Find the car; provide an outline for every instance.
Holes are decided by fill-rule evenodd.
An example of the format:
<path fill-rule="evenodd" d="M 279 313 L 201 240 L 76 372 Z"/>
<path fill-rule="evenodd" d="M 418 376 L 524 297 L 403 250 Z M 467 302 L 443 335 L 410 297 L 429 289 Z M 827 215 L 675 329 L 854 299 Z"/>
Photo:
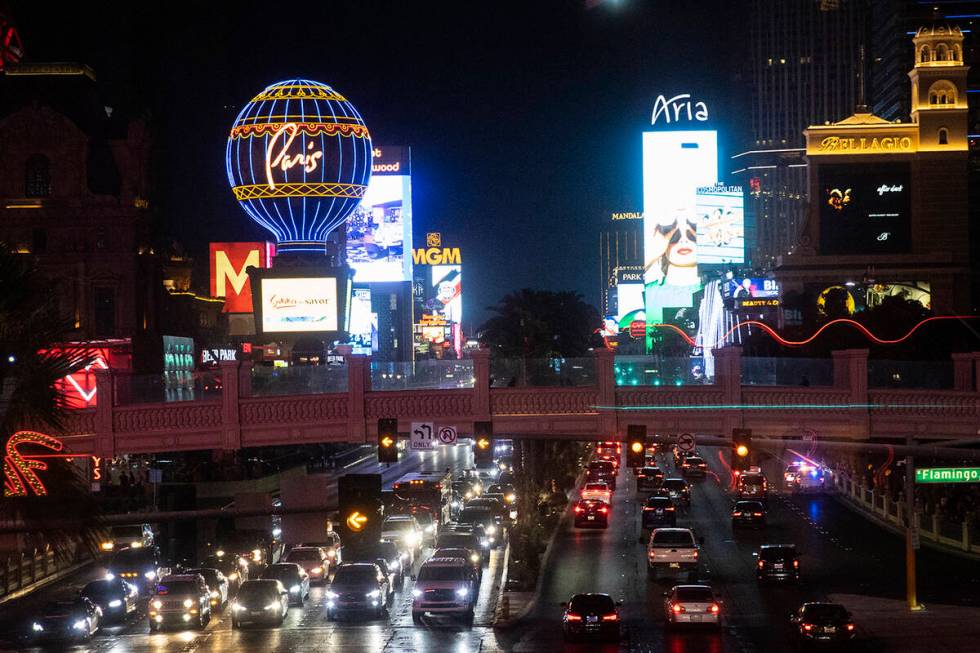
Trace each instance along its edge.
<path fill-rule="evenodd" d="M 766 544 L 761 546 L 756 554 L 757 562 L 756 576 L 758 581 L 763 582 L 772 580 L 781 581 L 799 581 L 799 559 L 795 544 Z"/>
<path fill-rule="evenodd" d="M 115 525 L 110 527 L 107 537 L 100 544 L 100 549 L 104 552 L 110 552 L 124 548 L 139 548 L 153 546 L 154 542 L 154 534 L 152 528 L 147 524 L 132 524 L 130 525 Z"/>
<path fill-rule="evenodd" d="M 615 602 L 608 594 L 594 593 L 574 594 L 568 602 L 560 604 L 564 611 L 562 620 L 563 636 L 566 642 L 582 639 L 599 639 L 611 642 L 618 642 L 620 638 L 620 620 L 619 607 L 622 602 Z"/>
<path fill-rule="evenodd" d="M 516 478 L 514 473 L 511 469 L 506 471 L 502 471 L 498 474 L 496 479 L 497 483 L 504 484 L 513 484 Z"/>
<path fill-rule="evenodd" d="M 695 476 L 702 477 L 707 474 L 707 465 L 704 459 L 699 456 L 687 456 L 682 461 L 680 466 L 682 475 L 687 476 Z"/>
<path fill-rule="evenodd" d="M 259 578 L 269 580 L 277 580 L 286 588 L 289 594 L 289 604 L 302 607 L 309 596 L 311 585 L 309 575 L 300 564 L 287 562 L 268 565 Z"/>
<path fill-rule="evenodd" d="M 87 641 L 100 629 L 103 614 L 100 608 L 87 598 L 81 596 L 69 601 L 57 601 L 46 603 L 31 621 L 27 635 L 30 640 L 47 642 L 56 641 Z"/>
<path fill-rule="evenodd" d="M 452 481 L 452 489 L 454 497 L 453 501 L 458 502 L 457 509 L 461 509 L 464 502 L 477 497 L 481 494 L 482 488 L 478 480 L 474 478 L 463 478 Z"/>
<path fill-rule="evenodd" d="M 642 509 L 641 525 L 643 529 L 648 529 L 660 526 L 676 526 L 676 508 L 672 500 L 667 496 L 655 496 L 648 497 Z"/>
<path fill-rule="evenodd" d="M 253 530 L 237 530 L 226 534 L 220 538 L 218 543 L 213 547 L 213 553 L 222 552 L 222 557 L 228 555 L 238 557 L 252 569 L 259 570 L 265 565 L 273 561 L 280 544 L 272 541 L 270 534 Z"/>
<path fill-rule="evenodd" d="M 158 582 L 148 604 L 147 611 L 150 633 L 172 625 L 193 625 L 202 630 L 210 621 L 212 614 L 210 599 L 210 591 L 203 577 L 198 574 L 171 574 L 163 577 Z"/>
<path fill-rule="evenodd" d="M 471 524 L 482 526 L 484 532 L 490 547 L 496 548 L 503 545 L 504 540 L 502 528 L 497 526 L 495 520 L 493 513 L 487 508 L 483 507 L 465 507 L 460 513 L 457 519 L 457 523 L 462 525 Z"/>
<path fill-rule="evenodd" d="M 319 547 L 294 547 L 283 557 L 282 562 L 286 562 L 298 564 L 304 569 L 309 576 L 311 584 L 317 583 L 326 584 L 328 577 L 329 563 L 329 559 L 324 551 Z"/>
<path fill-rule="evenodd" d="M 289 602 L 289 592 L 280 581 L 271 579 L 250 579 L 243 583 L 232 604 L 232 628 L 237 629 L 247 625 L 269 625 L 282 626 L 288 612 Z"/>
<path fill-rule="evenodd" d="M 134 549 L 127 548 L 116 551 L 108 563 L 106 578 L 111 579 L 120 578 L 136 586 L 139 591 L 143 594 L 151 592 L 160 578 L 170 572 L 170 568 L 164 566 L 161 560 L 159 548 L 154 547 L 143 547 Z"/>
<path fill-rule="evenodd" d="M 218 569 L 206 567 L 188 569 L 185 573 L 192 574 L 200 574 L 204 579 L 208 587 L 211 607 L 219 611 L 224 609 L 230 597 L 229 582 L 222 572 Z"/>
<path fill-rule="evenodd" d="M 611 503 L 612 491 L 608 485 L 604 482 L 587 482 L 584 486 L 580 493 L 583 500 L 598 500 L 607 503 Z"/>
<path fill-rule="evenodd" d="M 825 491 L 828 477 L 828 472 L 823 468 L 816 465 L 805 464 L 800 466 L 800 472 L 797 476 L 791 489 L 793 493 L 821 493 Z"/>
<path fill-rule="evenodd" d="M 201 564 L 202 567 L 213 568 L 222 572 L 229 583 L 229 595 L 234 595 L 238 590 L 240 586 L 249 576 L 249 568 L 248 563 L 237 556 L 230 555 L 226 555 L 224 551 L 220 550 L 205 558 Z"/>
<path fill-rule="evenodd" d="M 669 477 L 664 479 L 661 485 L 661 489 L 663 493 L 674 501 L 676 506 L 679 503 L 689 505 L 691 500 L 690 491 L 690 487 L 685 479 L 677 477 Z"/>
<path fill-rule="evenodd" d="M 656 466 L 647 465 L 640 468 L 636 474 L 636 488 L 638 492 L 649 492 L 655 490 L 660 487 L 665 477 L 663 470 Z"/>
<path fill-rule="evenodd" d="M 422 564 L 417 576 L 413 577 L 415 584 L 412 590 L 412 613 L 413 623 L 420 624 L 425 614 L 449 614 L 463 617 L 468 624 L 472 624 L 479 585 L 478 577 L 469 560 L 454 558 L 431 558 Z"/>
<path fill-rule="evenodd" d="M 767 520 L 766 509 L 760 501 L 736 501 L 731 512 L 732 526 L 733 530 L 742 526 L 753 526 L 759 528 L 765 528 Z"/>
<path fill-rule="evenodd" d="M 697 578 L 699 568 L 700 548 L 703 538 L 696 538 L 691 530 L 686 528 L 663 527 L 654 529 L 651 533 L 647 546 L 648 575 L 655 578 L 662 572 L 686 574 L 689 582 Z"/>
<path fill-rule="evenodd" d="M 338 567 L 327 593 L 326 613 L 329 620 L 333 620 L 343 613 L 371 612 L 377 619 L 385 615 L 391 593 L 388 578 L 376 563 L 344 563 Z"/>
<path fill-rule="evenodd" d="M 336 532 L 331 531 L 326 534 L 325 540 L 313 542 L 301 542 L 298 546 L 304 547 L 315 546 L 320 548 L 326 553 L 329 564 L 328 574 L 338 565 L 342 562 L 342 545 L 340 537 Z"/>
<path fill-rule="evenodd" d="M 804 464 L 798 461 L 797 462 L 793 462 L 786 466 L 783 476 L 785 489 L 793 489 L 797 479 L 801 472 L 800 468 Z"/>
<path fill-rule="evenodd" d="M 507 504 L 504 495 L 499 493 L 492 493 L 488 492 L 481 495 L 480 499 L 489 499 L 498 501 L 507 508 L 503 521 L 506 523 L 510 523 L 517 519 L 518 513 L 516 503 L 511 504 Z"/>
<path fill-rule="evenodd" d="M 492 484 L 487 490 L 487 493 L 498 494 L 502 494 L 504 498 L 504 504 L 507 506 L 513 506 L 517 500 L 517 493 L 513 484 L 509 483 L 499 483 Z"/>
<path fill-rule="evenodd" d="M 484 507 L 489 509 L 494 515 L 496 525 L 501 528 L 510 521 L 510 509 L 502 502 L 493 497 L 491 493 L 486 493 L 479 498 L 467 501 L 464 508 Z"/>
<path fill-rule="evenodd" d="M 510 456 L 513 452 L 513 440 L 507 439 L 500 439 L 495 442 L 494 450 L 494 454 L 500 456 Z"/>
<path fill-rule="evenodd" d="M 422 532 L 423 543 L 430 543 L 434 540 L 438 524 L 438 520 L 431 507 L 426 505 L 414 505 L 409 508 L 407 513 L 415 518 Z"/>
<path fill-rule="evenodd" d="M 87 599 L 101 609 L 103 621 L 123 621 L 137 611 L 139 595 L 137 588 L 132 584 L 120 578 L 104 579 L 92 581 L 85 585 L 80 592 L 80 596 Z"/>
<path fill-rule="evenodd" d="M 411 567 L 408 554 L 393 542 L 383 541 L 369 547 L 360 549 L 357 558 L 352 562 L 377 562 L 380 566 L 383 561 L 383 568 L 389 574 L 392 591 L 401 588 L 407 571 L 410 571 Z"/>
<path fill-rule="evenodd" d="M 617 472 L 616 466 L 610 461 L 606 460 L 593 460 L 588 465 L 586 469 L 586 482 L 604 482 L 608 484 L 611 490 L 615 490 L 616 486 Z"/>
<path fill-rule="evenodd" d="M 609 506 L 606 502 L 596 499 L 583 499 L 575 503 L 573 510 L 575 528 L 608 528 Z"/>
<path fill-rule="evenodd" d="M 435 550 L 431 557 L 436 558 L 459 558 L 469 561 L 477 575 L 478 579 L 482 579 L 482 565 L 483 561 L 479 551 L 468 548 L 458 547 L 440 547 Z"/>
<path fill-rule="evenodd" d="M 508 455 L 504 455 L 497 457 L 494 461 L 494 466 L 501 472 L 507 471 L 512 473 L 513 469 L 513 460 L 512 456 Z"/>
<path fill-rule="evenodd" d="M 417 520 L 411 515 L 391 515 L 383 520 L 381 539 L 387 541 L 392 541 L 409 553 L 413 563 L 416 556 L 420 553 L 423 542 L 423 532 Z"/>
<path fill-rule="evenodd" d="M 747 471 L 739 474 L 736 486 L 735 498 L 741 500 L 757 500 L 765 503 L 768 498 L 768 482 L 764 474 L 756 468 L 751 468 Z"/>
<path fill-rule="evenodd" d="M 813 644 L 845 644 L 854 638 L 856 628 L 851 615 L 843 605 L 836 603 L 824 602 L 807 602 L 790 615 L 790 621 L 795 627 L 798 640 L 802 645 Z"/>
<path fill-rule="evenodd" d="M 481 564 L 486 564 L 489 559 L 489 543 L 481 539 L 478 534 L 467 529 L 454 530 L 450 528 L 444 528 L 438 535 L 436 543 L 436 548 L 461 548 L 477 552 L 480 556 L 481 560 Z"/>
<path fill-rule="evenodd" d="M 697 584 L 676 585 L 669 591 L 664 593 L 665 626 L 669 628 L 681 625 L 709 625 L 720 628 L 722 624 L 721 602 L 715 595 L 710 586 Z"/>

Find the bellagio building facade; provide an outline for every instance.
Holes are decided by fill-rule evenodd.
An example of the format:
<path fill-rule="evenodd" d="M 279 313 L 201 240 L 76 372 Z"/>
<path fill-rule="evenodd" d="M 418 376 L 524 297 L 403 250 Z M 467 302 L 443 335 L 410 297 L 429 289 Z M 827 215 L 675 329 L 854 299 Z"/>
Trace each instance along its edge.
<path fill-rule="evenodd" d="M 809 197 L 809 210 L 801 241 L 794 253 L 779 258 L 773 273 L 781 282 L 786 302 L 791 295 L 804 299 L 796 305 L 804 310 L 826 311 L 831 300 L 846 312 L 863 309 L 894 293 L 918 301 L 938 314 L 966 313 L 970 307 L 970 238 L 968 186 L 967 72 L 963 57 L 963 35 L 959 28 L 944 25 L 919 29 L 913 38 L 915 62 L 908 76 L 911 89 L 911 121 L 892 122 L 868 113 L 857 113 L 838 122 L 812 126 L 805 131 Z"/>

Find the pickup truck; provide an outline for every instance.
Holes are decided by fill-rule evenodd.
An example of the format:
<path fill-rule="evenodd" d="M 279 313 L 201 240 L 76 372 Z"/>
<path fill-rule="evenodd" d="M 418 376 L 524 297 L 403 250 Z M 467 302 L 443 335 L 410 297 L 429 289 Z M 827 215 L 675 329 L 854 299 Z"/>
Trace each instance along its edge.
<path fill-rule="evenodd" d="M 662 571 L 676 576 L 686 572 L 688 583 L 697 579 L 699 566 L 700 548 L 703 538 L 696 538 L 691 530 L 686 528 L 656 528 L 651 533 L 647 548 L 648 575 L 655 579 Z"/>

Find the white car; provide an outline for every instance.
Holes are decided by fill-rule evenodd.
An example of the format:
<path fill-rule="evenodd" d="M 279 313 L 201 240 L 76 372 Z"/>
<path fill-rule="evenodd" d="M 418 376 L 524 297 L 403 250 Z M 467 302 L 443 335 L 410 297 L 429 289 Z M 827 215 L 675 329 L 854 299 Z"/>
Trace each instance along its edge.
<path fill-rule="evenodd" d="M 423 531 L 413 515 L 391 515 L 383 520 L 381 540 L 393 542 L 401 548 L 409 553 L 412 561 L 420 551 L 423 543 Z"/>
<path fill-rule="evenodd" d="M 479 579 L 469 560 L 454 558 L 431 558 L 422 565 L 417 576 L 413 576 L 415 584 L 412 590 L 412 615 L 414 624 L 420 624 L 423 616 L 427 613 L 436 614 L 455 614 L 461 616 L 471 625 L 474 614 L 474 608 L 479 590 Z"/>
<path fill-rule="evenodd" d="M 648 575 L 655 577 L 662 571 L 677 574 L 686 573 L 689 581 L 697 578 L 699 566 L 700 546 L 701 541 L 696 539 L 691 529 L 667 527 L 654 529 L 651 533 L 647 548 L 648 568 Z"/>
<path fill-rule="evenodd" d="M 706 585 L 676 585 L 668 592 L 664 593 L 665 600 L 664 604 L 666 627 L 682 624 L 689 625 L 711 625 L 720 628 L 722 621 L 721 602 L 715 595 L 711 587 Z"/>
<path fill-rule="evenodd" d="M 592 482 L 586 483 L 580 494 L 583 500 L 597 500 L 608 504 L 611 503 L 612 492 L 607 483 L 601 482 Z"/>

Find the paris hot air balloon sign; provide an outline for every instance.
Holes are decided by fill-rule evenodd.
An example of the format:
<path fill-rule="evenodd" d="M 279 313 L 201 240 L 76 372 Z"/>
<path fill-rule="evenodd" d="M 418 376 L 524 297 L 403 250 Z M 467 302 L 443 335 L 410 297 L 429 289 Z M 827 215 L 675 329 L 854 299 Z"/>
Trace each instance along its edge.
<path fill-rule="evenodd" d="M 234 195 L 248 215 L 275 236 L 279 256 L 296 252 L 324 252 L 327 238 L 331 231 L 345 224 L 346 219 L 362 200 L 371 174 L 372 146 L 368 128 L 356 108 L 342 95 L 326 84 L 302 79 L 292 79 L 269 85 L 244 106 L 231 129 L 226 148 L 227 175 Z"/>

